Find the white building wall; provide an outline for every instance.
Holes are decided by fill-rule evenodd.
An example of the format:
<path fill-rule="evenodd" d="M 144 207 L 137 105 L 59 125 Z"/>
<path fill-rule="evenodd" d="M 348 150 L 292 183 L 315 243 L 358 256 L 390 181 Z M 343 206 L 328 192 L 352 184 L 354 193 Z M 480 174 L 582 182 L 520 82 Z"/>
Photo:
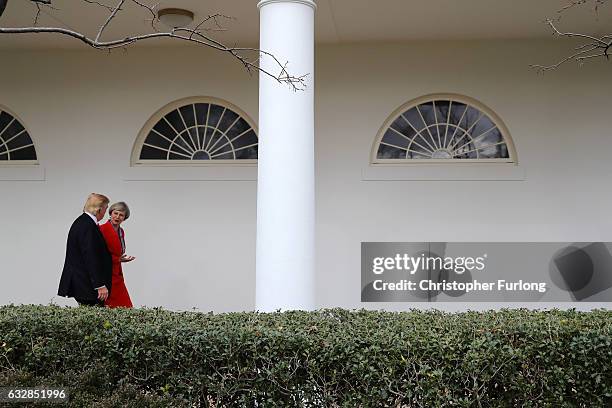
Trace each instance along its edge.
<path fill-rule="evenodd" d="M 427 304 L 360 304 L 360 241 L 432 242 L 543 241 L 610 241 L 612 237 L 612 192 L 608 189 L 612 172 L 612 139 L 609 128 L 609 97 L 612 87 L 608 63 L 601 62 L 579 68 L 570 64 L 541 76 L 529 68 L 530 64 L 555 62 L 572 47 L 560 42 L 505 42 L 426 43 L 350 46 L 319 48 L 318 56 L 316 165 L 317 197 L 317 297 L 319 307 L 383 307 L 402 310 Z M 396 108 L 417 96 L 440 92 L 458 93 L 475 98 L 495 111 L 505 122 L 514 140 L 524 181 L 363 181 L 362 172 L 367 166 L 372 143 L 381 125 Z M 470 308 L 496 308 L 510 305 L 452 303 L 438 306 L 452 310 Z"/>
<path fill-rule="evenodd" d="M 64 258 L 66 236 L 73 219 L 80 214 L 86 196 L 91 192 L 104 192 L 114 201 L 124 200 L 131 206 L 132 216 L 124 223 L 128 252 L 138 258 L 123 267 L 127 286 L 135 305 L 224 311 L 251 309 L 254 304 L 256 181 L 127 181 L 132 145 L 145 121 L 160 108 L 173 100 L 196 95 L 209 95 L 224 99 L 237 105 L 256 121 L 257 115 L 257 77 L 250 78 L 230 57 L 188 49 L 134 49 L 107 54 L 88 50 L 76 52 L 3 52 L 0 68 L 0 100 L 23 120 L 35 141 L 41 165 L 46 171 L 45 181 L 0 181 L 0 213 L 4 215 L 0 232 L 1 274 L 7 277 L 0 286 L 0 303 L 48 303 L 51 299 L 60 304 L 75 304 L 73 300 L 55 296 Z"/>
<path fill-rule="evenodd" d="M 316 157 L 316 234 L 317 306 L 410 308 L 415 304 L 360 304 L 360 241 L 610 241 L 612 233 L 610 180 L 612 141 L 609 134 L 609 64 L 597 63 L 578 68 L 571 66 L 540 76 L 528 68 L 528 64 L 552 62 L 561 56 L 560 42 L 443 42 L 373 45 L 318 46 L 317 57 L 315 153 Z M 92 191 L 106 193 L 113 201 L 126 200 L 134 213 L 125 224 L 128 252 L 138 258 L 124 267 L 127 285 L 135 305 L 221 311 L 246 310 L 254 308 L 256 184 L 252 181 L 128 181 L 131 146 L 143 124 L 159 108 L 176 99 L 198 95 L 219 97 L 235 104 L 257 121 L 257 77 L 250 78 L 232 58 L 202 50 L 145 48 L 108 55 L 91 50 L 42 52 L 2 51 L 0 69 L 0 103 L 18 115 L 34 138 L 45 181 L 0 181 L 0 213 L 4 216 L 0 229 L 0 303 L 75 303 L 55 296 L 64 256 L 66 235 L 72 220 L 80 214 L 85 197 Z M 515 140 L 523 181 L 364 181 L 372 143 L 383 121 L 401 104 L 420 95 L 439 92 L 461 93 L 483 102 L 503 119 Z M 451 304 L 442 306 L 453 310 L 473 305 Z M 490 303 L 480 307 L 500 307 Z"/>

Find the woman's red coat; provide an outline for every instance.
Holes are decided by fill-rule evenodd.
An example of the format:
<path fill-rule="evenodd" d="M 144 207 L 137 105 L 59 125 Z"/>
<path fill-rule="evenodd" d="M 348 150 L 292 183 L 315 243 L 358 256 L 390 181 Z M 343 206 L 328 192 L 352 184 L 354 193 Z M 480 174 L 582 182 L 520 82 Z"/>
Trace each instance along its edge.
<path fill-rule="evenodd" d="M 121 243 L 117 233 L 109 221 L 101 225 L 100 229 L 103 235 L 112 258 L 112 288 L 110 294 L 105 303 L 105 305 L 112 308 L 117 307 L 125 307 L 129 308 L 133 307 L 131 300 L 124 281 L 122 269 L 122 264 L 120 260 L 122 253 Z M 123 235 L 125 240 L 124 230 L 120 228 Z"/>

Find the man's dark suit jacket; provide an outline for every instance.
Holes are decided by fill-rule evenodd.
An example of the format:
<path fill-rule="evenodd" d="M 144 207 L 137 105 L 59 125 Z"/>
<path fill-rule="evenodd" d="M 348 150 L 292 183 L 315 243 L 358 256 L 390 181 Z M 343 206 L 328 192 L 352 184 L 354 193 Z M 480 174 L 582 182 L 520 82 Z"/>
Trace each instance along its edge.
<path fill-rule="evenodd" d="M 112 282 L 112 269 L 111 256 L 98 226 L 88 214 L 84 213 L 73 222 L 69 232 L 67 242 L 65 262 L 58 291 L 58 295 L 62 296 L 73 297 L 78 300 L 95 301 L 98 295 L 96 288 L 104 286 L 110 291 Z"/>

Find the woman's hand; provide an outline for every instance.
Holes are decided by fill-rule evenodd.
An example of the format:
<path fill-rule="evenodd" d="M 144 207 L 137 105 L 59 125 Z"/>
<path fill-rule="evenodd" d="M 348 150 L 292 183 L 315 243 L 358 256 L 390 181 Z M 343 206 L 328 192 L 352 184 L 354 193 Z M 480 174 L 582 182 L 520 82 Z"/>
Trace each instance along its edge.
<path fill-rule="evenodd" d="M 123 254 L 120 259 L 121 262 L 129 262 L 134 260 L 135 258 L 134 256 L 130 256 L 125 254 Z"/>

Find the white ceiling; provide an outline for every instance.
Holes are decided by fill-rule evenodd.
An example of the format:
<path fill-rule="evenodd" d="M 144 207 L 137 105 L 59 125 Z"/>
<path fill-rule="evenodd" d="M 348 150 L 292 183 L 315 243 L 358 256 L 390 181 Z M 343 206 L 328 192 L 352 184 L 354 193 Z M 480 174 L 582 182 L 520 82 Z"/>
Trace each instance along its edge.
<path fill-rule="evenodd" d="M 548 17 L 558 17 L 557 11 L 571 0 L 316 0 L 318 7 L 316 15 L 316 39 L 318 43 L 341 43 L 426 40 L 515 39 L 550 37 L 551 31 L 543 22 Z M 159 8 L 170 7 L 186 8 L 194 12 L 197 20 L 213 13 L 221 13 L 234 18 L 224 22 L 226 31 L 210 34 L 227 44 L 256 45 L 258 41 L 258 12 L 255 0 L 144 0 L 151 4 L 160 3 Z M 39 26 L 61 26 L 85 31 L 94 37 L 107 14 L 98 6 L 86 3 L 80 0 L 52 0 L 55 10 L 45 8 L 39 19 Z M 591 5 L 579 7 L 565 12 L 558 26 L 565 30 L 600 35 L 612 33 L 612 1 L 596 13 Z M 130 5 L 111 22 L 105 39 L 115 39 L 129 34 L 149 32 L 150 26 L 146 10 Z M 0 48 L 12 48 L 83 47 L 78 41 L 51 34 L 7 35 L 0 35 Z M 31 26 L 36 9 L 29 0 L 10 0 L 0 23 L 1 27 Z M 117 0 L 97 0 L 106 4 L 114 4 Z M 158 40 L 152 40 L 149 45 L 164 44 Z"/>

